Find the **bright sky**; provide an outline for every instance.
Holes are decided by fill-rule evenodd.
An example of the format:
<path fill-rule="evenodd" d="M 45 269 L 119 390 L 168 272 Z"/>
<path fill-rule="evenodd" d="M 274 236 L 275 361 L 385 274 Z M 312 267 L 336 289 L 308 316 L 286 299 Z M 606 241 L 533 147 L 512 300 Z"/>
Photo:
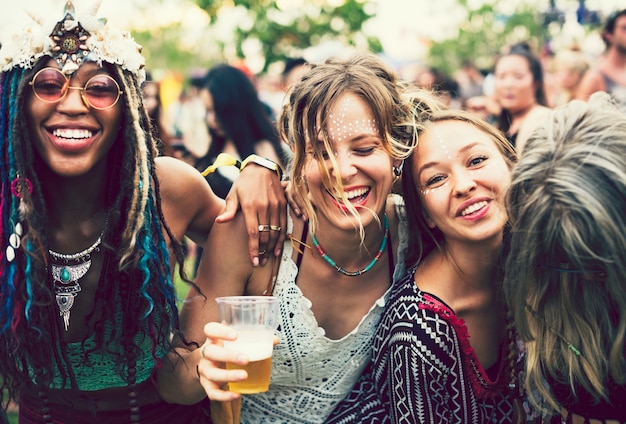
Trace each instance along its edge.
<path fill-rule="evenodd" d="M 455 8 L 456 0 L 378 0 L 378 15 L 369 25 L 367 32 L 378 35 L 390 56 L 402 59 L 420 57 L 423 53 L 423 48 L 413 41 L 420 37 L 447 37 L 463 17 L 459 9 Z M 116 25 L 130 29 L 156 23 L 163 24 L 173 21 L 181 21 L 189 23 L 190 28 L 206 25 L 206 18 L 190 0 L 101 0 L 99 16 L 105 16 Z M 47 20 L 51 16 L 61 19 L 65 0 L 0 0 L 0 41 L 30 20 L 24 10 L 32 11 Z M 623 0 L 587 0 L 586 4 L 589 9 L 607 12 L 623 7 Z M 578 4 L 578 0 L 555 0 L 558 8 L 574 11 Z M 99 0 L 73 0 L 78 13 L 96 3 Z M 549 0 L 525 0 L 544 9 Z M 469 0 L 478 3 L 495 0 Z M 509 0 L 513 6 L 518 0 Z M 142 15 L 138 10 L 146 10 Z"/>

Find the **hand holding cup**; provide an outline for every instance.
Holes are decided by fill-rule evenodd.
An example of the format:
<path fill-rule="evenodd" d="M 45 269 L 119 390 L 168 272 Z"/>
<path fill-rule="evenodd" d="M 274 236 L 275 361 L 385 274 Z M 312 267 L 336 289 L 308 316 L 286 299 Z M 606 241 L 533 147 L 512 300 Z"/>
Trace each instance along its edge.
<path fill-rule="evenodd" d="M 220 321 L 237 332 L 237 338 L 233 340 L 224 340 L 224 348 L 244 353 L 249 359 L 248 364 L 242 365 L 232 362 L 226 362 L 226 370 L 233 370 L 243 369 L 247 372 L 248 378 L 241 381 L 229 381 L 229 390 L 236 393 L 249 394 L 265 392 L 269 389 L 273 347 L 275 337 L 274 332 L 278 325 L 278 299 L 272 296 L 229 296 L 217 298 Z"/>

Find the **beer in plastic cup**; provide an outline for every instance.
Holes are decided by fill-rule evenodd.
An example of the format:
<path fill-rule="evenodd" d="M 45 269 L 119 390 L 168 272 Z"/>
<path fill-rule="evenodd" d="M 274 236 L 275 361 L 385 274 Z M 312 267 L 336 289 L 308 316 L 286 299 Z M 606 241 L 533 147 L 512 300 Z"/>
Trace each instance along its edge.
<path fill-rule="evenodd" d="M 274 331 L 278 324 L 278 299 L 272 296 L 231 296 L 217 298 L 220 321 L 234 328 L 238 334 L 236 341 L 224 341 L 224 347 L 239 351 L 248 355 L 250 362 L 244 366 L 231 363 L 226 364 L 226 369 L 244 369 L 248 374 L 248 379 L 238 382 L 229 382 L 229 390 L 235 392 L 246 394 L 260 393 L 269 390 L 274 335 Z"/>

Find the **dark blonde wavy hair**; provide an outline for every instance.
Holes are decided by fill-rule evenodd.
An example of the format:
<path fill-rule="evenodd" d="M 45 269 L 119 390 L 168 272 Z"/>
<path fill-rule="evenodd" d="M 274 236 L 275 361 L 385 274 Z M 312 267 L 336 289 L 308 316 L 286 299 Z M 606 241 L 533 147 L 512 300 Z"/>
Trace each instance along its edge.
<path fill-rule="evenodd" d="M 612 103 L 606 93 L 596 93 L 587 102 L 575 101 L 552 112 L 550 119 L 533 133 L 514 172 L 507 198 L 507 207 L 512 227 L 510 255 L 506 265 L 505 294 L 519 332 L 526 344 L 527 354 L 526 386 L 533 402 L 538 405 L 542 398 L 555 408 L 559 406 L 547 382 L 554 381 L 570 386 L 573 397 L 577 397 L 576 389 L 586 391 L 596 400 L 607 400 L 606 383 L 611 380 L 620 385 L 626 382 L 626 118 Z"/>
<path fill-rule="evenodd" d="M 385 149 L 393 159 L 403 160 L 409 156 L 418 142 L 418 133 L 422 127 L 419 121 L 419 113 L 441 106 L 432 94 L 409 85 L 400 79 L 396 73 L 379 58 L 370 53 L 359 53 L 347 59 L 332 58 L 318 64 L 312 64 L 310 68 L 297 83 L 293 84 L 288 94 L 288 101 L 284 106 L 279 117 L 278 126 L 281 139 L 291 146 L 293 155 L 290 172 L 295 195 L 300 199 L 309 217 L 311 232 L 315 232 L 317 221 L 314 209 L 307 197 L 308 188 L 303 177 L 304 168 L 307 158 L 305 153 L 307 144 L 312 146 L 316 157 L 321 158 L 327 155 L 333 166 L 337 166 L 334 158 L 332 145 L 326 132 L 319 130 L 326 127 L 330 111 L 338 99 L 345 93 L 352 93 L 362 98 L 371 108 Z M 357 212 L 344 195 L 341 181 L 338 175 L 332 178 L 324 160 L 319 159 L 318 165 L 324 178 L 324 183 L 330 191 L 342 194 L 345 207 L 356 217 Z"/>

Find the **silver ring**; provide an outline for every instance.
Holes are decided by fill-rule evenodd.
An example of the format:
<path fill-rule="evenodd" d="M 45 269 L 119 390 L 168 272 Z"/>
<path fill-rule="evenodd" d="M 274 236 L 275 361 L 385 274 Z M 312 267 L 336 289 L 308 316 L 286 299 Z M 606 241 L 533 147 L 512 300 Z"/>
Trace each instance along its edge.
<path fill-rule="evenodd" d="M 281 228 L 283 227 L 279 226 L 270 225 L 270 229 L 274 231 L 280 231 L 283 229 Z"/>
<path fill-rule="evenodd" d="M 259 225 L 258 227 L 258 231 L 261 232 L 266 232 L 270 231 L 271 227 L 270 225 Z"/>
<path fill-rule="evenodd" d="M 257 255 L 262 256 L 266 254 L 266 250 L 262 250 L 257 253 L 259 254 Z"/>
<path fill-rule="evenodd" d="M 201 356 L 206 359 L 205 350 L 207 346 L 207 344 L 205 344 L 202 348 L 201 352 Z"/>

